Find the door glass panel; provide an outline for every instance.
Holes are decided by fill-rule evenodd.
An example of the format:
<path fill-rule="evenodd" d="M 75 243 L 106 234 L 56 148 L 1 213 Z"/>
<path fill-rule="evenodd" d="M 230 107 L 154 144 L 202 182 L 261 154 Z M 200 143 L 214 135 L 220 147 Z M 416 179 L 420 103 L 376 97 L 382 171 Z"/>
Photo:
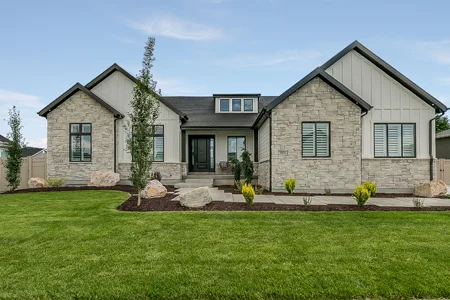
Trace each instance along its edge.
<path fill-rule="evenodd" d="M 210 141 L 210 169 L 213 170 L 214 170 L 215 161 L 214 158 L 214 138 L 211 138 Z"/>
<path fill-rule="evenodd" d="M 207 145 L 207 140 L 205 139 L 198 139 L 197 156 L 197 162 L 200 163 L 206 163 L 207 161 L 207 155 L 208 155 L 206 151 Z"/>

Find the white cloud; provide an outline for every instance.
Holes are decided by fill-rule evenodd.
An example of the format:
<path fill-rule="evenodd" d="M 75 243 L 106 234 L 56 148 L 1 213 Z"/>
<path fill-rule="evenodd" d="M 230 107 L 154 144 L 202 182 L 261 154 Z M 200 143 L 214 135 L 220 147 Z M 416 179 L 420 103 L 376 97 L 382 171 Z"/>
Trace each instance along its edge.
<path fill-rule="evenodd" d="M 157 16 L 145 21 L 131 21 L 127 22 L 127 25 L 132 28 L 140 31 L 146 34 L 151 35 L 164 36 L 177 39 L 186 40 L 210 40 L 219 39 L 223 37 L 222 31 L 213 27 L 208 26 L 177 18 L 169 15 Z"/>
<path fill-rule="evenodd" d="M 14 105 L 19 110 L 23 126 L 22 133 L 26 141 L 29 146 L 42 147 L 46 146 L 46 122 L 45 118 L 38 117 L 36 113 L 46 105 L 41 102 L 38 96 L 13 91 L 0 89 L 0 127 L 1 131 L 0 134 L 5 135 L 11 130 L 7 124 L 7 120 L 9 116 L 8 112 Z"/>
<path fill-rule="evenodd" d="M 190 95 L 199 94 L 201 90 L 206 86 L 202 85 L 199 86 L 189 83 L 182 79 L 178 79 L 155 79 L 157 82 L 157 88 L 161 90 L 163 95 Z"/>
<path fill-rule="evenodd" d="M 220 61 L 219 60 L 218 64 L 223 65 L 227 65 L 235 67 L 267 67 L 288 66 L 292 66 L 292 64 L 305 63 L 317 59 L 321 57 L 321 53 L 317 51 L 307 50 L 308 51 L 292 50 L 286 50 L 271 54 L 256 54 L 238 55 L 226 60 Z"/>
<path fill-rule="evenodd" d="M 450 40 L 442 40 L 440 41 L 424 41 L 416 43 L 417 48 L 426 55 L 437 62 L 443 64 L 450 64 Z"/>

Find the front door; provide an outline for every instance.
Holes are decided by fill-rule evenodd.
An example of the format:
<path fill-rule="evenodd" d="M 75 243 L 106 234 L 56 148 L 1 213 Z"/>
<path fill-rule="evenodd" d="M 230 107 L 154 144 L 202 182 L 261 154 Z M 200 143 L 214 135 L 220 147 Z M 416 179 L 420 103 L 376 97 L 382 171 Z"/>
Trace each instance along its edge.
<path fill-rule="evenodd" d="M 214 136 L 189 136 L 189 171 L 194 172 L 215 172 L 215 167 L 214 149 L 215 141 Z"/>

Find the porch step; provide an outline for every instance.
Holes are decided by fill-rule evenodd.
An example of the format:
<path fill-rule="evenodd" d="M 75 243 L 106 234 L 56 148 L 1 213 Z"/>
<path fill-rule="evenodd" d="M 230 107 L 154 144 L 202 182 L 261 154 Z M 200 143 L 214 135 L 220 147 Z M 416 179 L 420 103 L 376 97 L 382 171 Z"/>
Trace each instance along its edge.
<path fill-rule="evenodd" d="M 185 181 L 185 183 L 195 183 L 209 185 L 209 184 L 213 184 L 213 179 L 211 178 L 201 179 L 203 178 L 186 178 Z"/>
<path fill-rule="evenodd" d="M 209 187 L 213 187 L 213 181 L 211 180 L 207 183 L 194 183 L 196 182 L 190 183 L 189 182 L 179 183 L 175 184 L 174 187 L 175 189 L 184 188 L 194 188 L 205 187 L 205 186 Z"/>

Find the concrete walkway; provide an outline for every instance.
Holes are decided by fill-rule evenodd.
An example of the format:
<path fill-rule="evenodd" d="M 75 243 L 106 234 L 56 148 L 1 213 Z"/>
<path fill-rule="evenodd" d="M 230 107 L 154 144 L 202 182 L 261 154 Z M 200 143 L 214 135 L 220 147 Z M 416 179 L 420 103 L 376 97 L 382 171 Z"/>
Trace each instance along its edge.
<path fill-rule="evenodd" d="M 294 196 L 284 195 L 280 196 L 268 195 L 256 195 L 253 203 L 268 203 L 298 205 L 303 205 L 303 196 Z M 413 198 L 404 197 L 400 198 L 370 198 L 366 205 L 386 206 L 409 207 L 414 207 L 413 202 Z M 349 204 L 356 205 L 356 201 L 350 196 L 311 196 L 312 200 L 311 205 L 343 204 Z M 236 194 L 226 193 L 222 190 L 218 190 L 217 188 L 209 188 L 214 201 L 237 202 L 246 202 L 242 194 Z M 425 207 L 436 206 L 450 206 L 450 199 L 430 198 L 423 198 Z M 175 191 L 178 196 L 192 190 L 192 188 L 182 188 Z M 179 201 L 179 196 L 172 200 L 175 201 Z"/>

